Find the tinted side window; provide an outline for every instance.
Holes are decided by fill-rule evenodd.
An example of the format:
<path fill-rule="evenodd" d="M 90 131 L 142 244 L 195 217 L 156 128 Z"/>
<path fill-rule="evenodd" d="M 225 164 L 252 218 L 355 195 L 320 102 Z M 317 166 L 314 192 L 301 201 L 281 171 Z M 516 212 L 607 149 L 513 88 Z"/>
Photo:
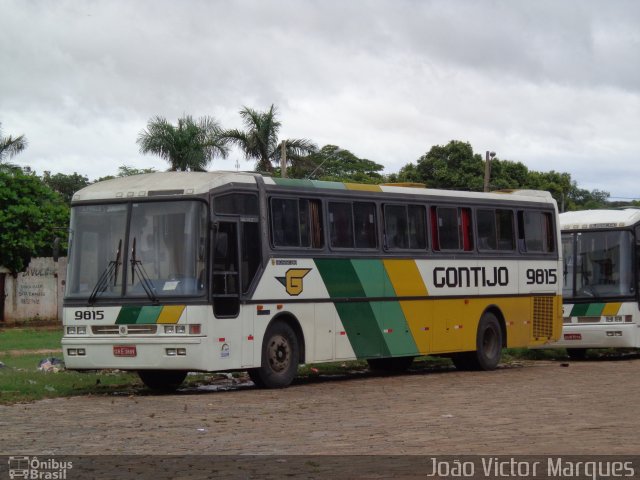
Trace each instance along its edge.
<path fill-rule="evenodd" d="M 386 205 L 384 210 L 385 214 L 385 229 L 386 247 L 389 249 L 426 249 L 426 212 L 425 207 L 418 205 Z"/>
<path fill-rule="evenodd" d="M 214 213 L 223 215 L 225 214 L 234 215 L 258 215 L 258 203 L 257 196 L 253 194 L 237 193 L 232 193 L 224 195 L 216 196 L 214 200 Z"/>
<path fill-rule="evenodd" d="M 377 248 L 376 221 L 376 209 L 374 203 L 354 202 L 353 207 L 353 211 L 355 231 L 355 248 Z"/>
<path fill-rule="evenodd" d="M 434 250 L 453 250 L 472 251 L 474 247 L 471 217 L 471 211 L 469 208 L 447 207 L 432 207 L 432 224 L 433 246 Z"/>
<path fill-rule="evenodd" d="M 271 232 L 272 244 L 276 247 L 303 247 L 322 248 L 323 244 L 322 218 L 319 200 L 311 199 L 272 198 L 270 206 L 271 218 Z"/>
<path fill-rule="evenodd" d="M 328 206 L 329 216 L 330 243 L 331 247 L 340 248 L 354 248 L 353 227 L 353 220 L 351 203 L 333 202 L 329 202 Z"/>
<path fill-rule="evenodd" d="M 528 211 L 518 211 L 518 227 L 519 243 L 521 251 L 536 253 L 551 253 L 555 251 L 555 236 L 552 216 L 550 212 Z"/>
<path fill-rule="evenodd" d="M 494 250 L 507 251 L 512 251 L 514 247 L 513 213 L 509 210 L 494 209 L 478 209 L 476 213 L 478 237 L 478 249 L 482 251 L 490 251 Z"/>
<path fill-rule="evenodd" d="M 271 201 L 272 227 L 272 240 L 274 246 L 290 246 L 299 247 L 301 243 L 300 239 L 299 224 L 298 200 L 294 199 L 287 199 L 273 198 Z"/>

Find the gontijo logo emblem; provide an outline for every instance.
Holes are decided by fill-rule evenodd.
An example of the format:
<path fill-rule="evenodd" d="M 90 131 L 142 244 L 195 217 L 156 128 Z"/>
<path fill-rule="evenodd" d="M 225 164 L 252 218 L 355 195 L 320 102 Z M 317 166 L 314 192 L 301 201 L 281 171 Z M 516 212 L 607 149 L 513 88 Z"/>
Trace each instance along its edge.
<path fill-rule="evenodd" d="M 284 277 L 275 277 L 285 288 L 287 293 L 292 296 L 296 296 L 300 295 L 303 291 L 303 278 L 312 270 L 307 268 L 294 268 L 287 270 L 287 271 Z"/>

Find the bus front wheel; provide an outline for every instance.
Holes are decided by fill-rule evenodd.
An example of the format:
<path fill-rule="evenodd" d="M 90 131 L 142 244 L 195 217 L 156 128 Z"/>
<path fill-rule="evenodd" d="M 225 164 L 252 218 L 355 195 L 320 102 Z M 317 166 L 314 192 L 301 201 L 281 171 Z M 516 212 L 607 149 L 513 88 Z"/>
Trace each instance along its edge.
<path fill-rule="evenodd" d="M 452 357 L 453 362 L 456 367 L 461 370 L 492 370 L 496 368 L 501 358 L 503 340 L 501 327 L 496 316 L 490 312 L 485 312 L 481 318 L 478 327 L 476 341 L 476 351 L 456 353 Z"/>
<path fill-rule="evenodd" d="M 297 337 L 292 328 L 286 323 L 281 321 L 277 321 L 268 328 L 264 338 L 262 349 L 261 367 L 249 370 L 248 374 L 257 387 L 272 388 L 282 388 L 290 385 L 297 373 L 299 360 L 299 347 Z"/>
<path fill-rule="evenodd" d="M 187 372 L 183 371 L 163 370 L 142 370 L 137 373 L 146 387 L 152 390 L 162 392 L 168 392 L 175 391 L 182 383 L 186 377 Z"/>

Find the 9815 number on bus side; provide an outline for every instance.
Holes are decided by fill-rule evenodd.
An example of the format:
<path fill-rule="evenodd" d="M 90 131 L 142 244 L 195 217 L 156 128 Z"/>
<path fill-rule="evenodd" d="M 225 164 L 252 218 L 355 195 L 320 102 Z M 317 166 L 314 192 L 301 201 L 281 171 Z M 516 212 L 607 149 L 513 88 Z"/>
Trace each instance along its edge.
<path fill-rule="evenodd" d="M 557 284 L 557 269 L 551 268 L 548 269 L 542 268 L 540 269 L 527 269 L 526 273 L 527 283 L 528 285 L 539 284 Z"/>
<path fill-rule="evenodd" d="M 74 312 L 75 320 L 104 320 L 104 311 L 100 310 L 95 311 L 83 310 L 77 310 Z"/>

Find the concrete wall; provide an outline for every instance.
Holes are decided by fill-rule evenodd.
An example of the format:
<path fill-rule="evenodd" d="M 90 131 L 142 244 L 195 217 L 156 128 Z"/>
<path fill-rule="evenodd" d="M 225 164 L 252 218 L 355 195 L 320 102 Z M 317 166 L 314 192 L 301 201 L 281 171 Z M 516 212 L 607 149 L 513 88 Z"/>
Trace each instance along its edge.
<path fill-rule="evenodd" d="M 0 275 L 4 275 L 4 292 L 5 298 L 2 324 L 7 325 L 37 323 L 45 322 L 49 323 L 62 322 L 62 302 L 66 277 L 67 258 L 61 258 L 55 263 L 52 258 L 37 257 L 32 259 L 27 269 L 15 276 L 0 271 Z"/>

